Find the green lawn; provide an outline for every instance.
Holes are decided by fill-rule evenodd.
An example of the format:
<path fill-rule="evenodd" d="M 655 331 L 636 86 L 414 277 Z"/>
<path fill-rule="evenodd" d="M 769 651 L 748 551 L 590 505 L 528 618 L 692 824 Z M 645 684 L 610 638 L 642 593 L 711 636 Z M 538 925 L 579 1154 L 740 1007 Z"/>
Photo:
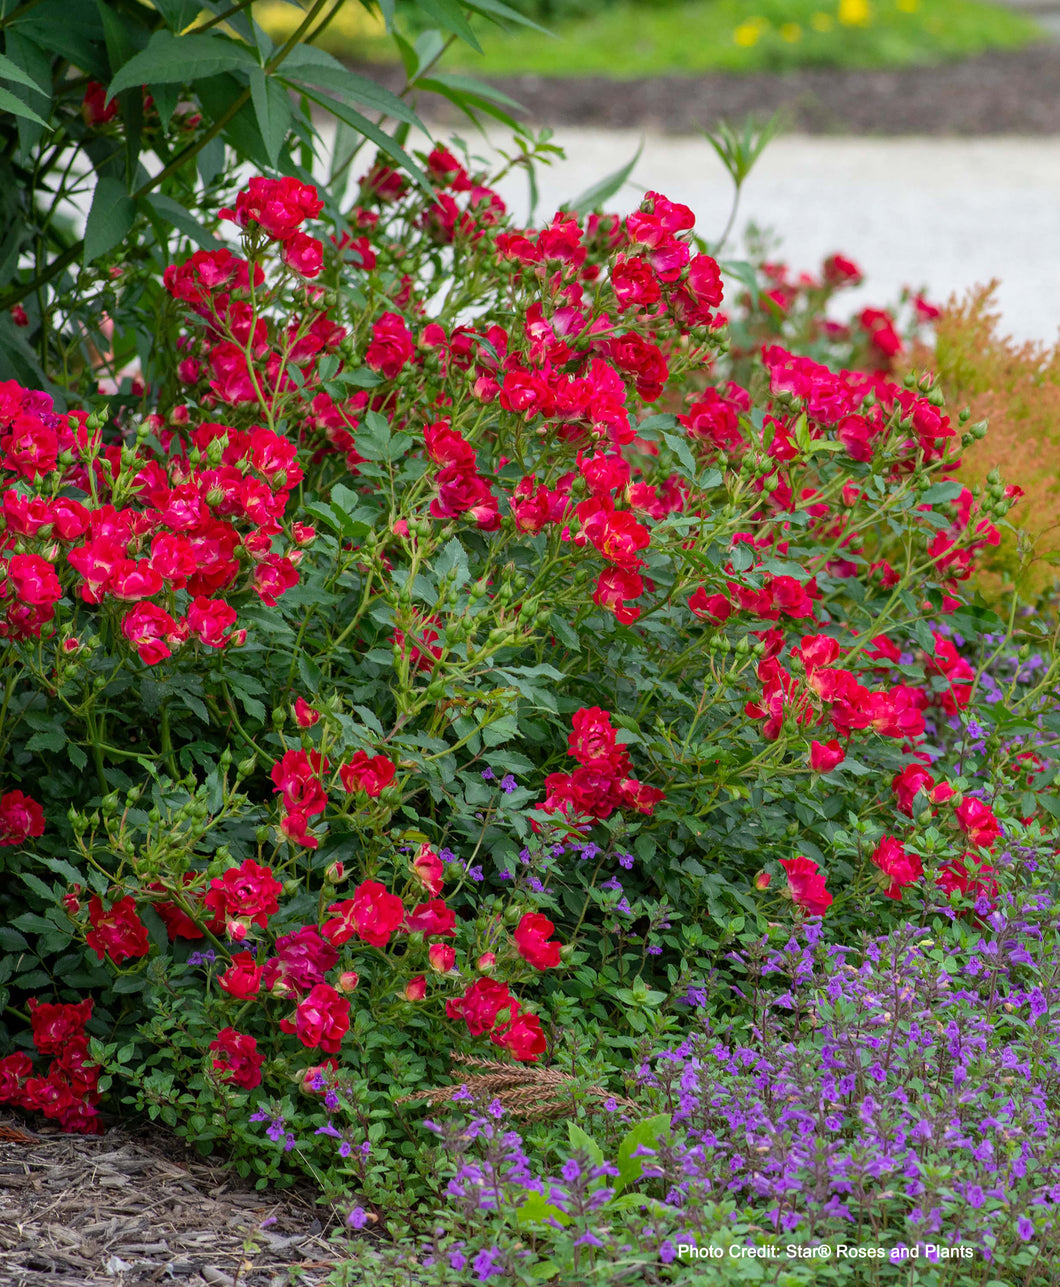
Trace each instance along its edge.
<path fill-rule="evenodd" d="M 557 40 L 528 30 L 506 35 L 486 29 L 481 36 L 485 57 L 479 58 L 465 48 L 454 49 L 450 66 L 497 76 L 520 72 L 559 76 L 604 75 L 621 78 L 714 71 L 760 71 L 812 66 L 881 67 L 937 62 L 978 54 L 990 49 L 1022 47 L 1040 36 L 1033 23 L 1007 9 L 974 0 L 691 0 L 684 4 L 656 8 L 617 3 L 602 15 L 564 25 Z"/>
<path fill-rule="evenodd" d="M 484 57 L 457 42 L 445 66 L 492 76 L 522 73 L 562 76 L 597 75 L 622 78 L 716 71 L 743 72 L 811 67 L 883 67 L 938 62 L 974 55 L 992 49 L 1019 48 L 1041 37 L 1034 23 L 1010 10 L 978 0 L 687 0 L 682 4 L 652 6 L 619 0 L 598 16 L 562 24 L 553 37 L 523 28 L 504 33 L 491 23 L 478 24 Z M 394 47 L 356 6 L 347 6 L 319 43 L 338 56 L 371 61 L 394 61 Z M 265 23 L 275 35 L 284 35 L 299 11 L 287 4 L 260 6 Z"/>

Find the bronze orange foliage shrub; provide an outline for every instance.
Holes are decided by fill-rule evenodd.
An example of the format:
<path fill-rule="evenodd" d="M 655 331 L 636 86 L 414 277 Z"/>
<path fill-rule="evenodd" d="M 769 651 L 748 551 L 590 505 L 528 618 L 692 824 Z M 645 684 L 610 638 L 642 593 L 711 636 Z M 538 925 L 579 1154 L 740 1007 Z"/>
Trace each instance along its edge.
<path fill-rule="evenodd" d="M 1038 342 L 1020 343 L 1002 333 L 995 298 L 998 282 L 971 291 L 962 301 L 952 297 L 936 324 L 936 348 L 931 360 L 918 353 L 917 365 L 934 364 L 950 407 L 970 409 L 972 421 L 988 421 L 989 432 L 965 450 L 959 476 L 971 486 L 989 486 L 988 475 L 997 468 L 1006 484 L 1017 484 L 1026 493 L 1011 513 L 1011 529 L 1002 524 L 1002 543 L 984 562 L 988 570 L 979 576 L 984 592 L 1016 585 L 1025 595 L 1043 592 L 1057 580 L 1060 563 L 1060 338 L 1054 348 Z M 1032 555 L 1021 571 L 1016 529 L 1022 530 Z"/>

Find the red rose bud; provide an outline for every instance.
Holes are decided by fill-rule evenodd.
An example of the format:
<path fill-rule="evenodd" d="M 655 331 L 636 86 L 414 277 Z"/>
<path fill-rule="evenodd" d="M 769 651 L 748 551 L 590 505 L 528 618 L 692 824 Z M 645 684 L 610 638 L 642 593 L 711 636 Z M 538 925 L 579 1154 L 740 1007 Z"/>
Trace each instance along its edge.
<path fill-rule="evenodd" d="M 245 921 L 239 920 L 232 920 L 227 922 L 225 927 L 227 936 L 233 942 L 241 942 L 246 939 L 248 932 L 248 925 Z"/>
<path fill-rule="evenodd" d="M 423 1000 L 426 994 L 426 985 L 425 976 L 421 975 L 414 978 L 406 985 L 404 994 L 406 999 L 411 1002 L 417 1002 Z"/>
<path fill-rule="evenodd" d="M 337 861 L 329 866 L 325 874 L 325 878 L 329 884 L 338 884 L 345 878 L 345 870 L 344 865 L 341 861 Z"/>
<path fill-rule="evenodd" d="M 771 876 L 768 872 L 759 871 L 754 878 L 754 886 L 757 890 L 762 891 L 766 890 L 769 886 L 771 882 Z"/>
<path fill-rule="evenodd" d="M 359 976 L 357 972 L 351 970 L 342 972 L 339 977 L 336 986 L 337 990 L 342 993 L 351 993 L 357 988 L 359 981 Z"/>
<path fill-rule="evenodd" d="M 412 870 L 423 886 L 431 895 L 436 897 L 441 891 L 444 881 L 444 867 L 438 854 L 425 842 L 420 847 L 412 864 Z"/>
<path fill-rule="evenodd" d="M 810 767 L 814 772 L 823 773 L 829 772 L 841 764 L 845 757 L 845 752 L 838 740 L 834 739 L 824 744 L 816 740 L 811 742 Z"/>
<path fill-rule="evenodd" d="M 495 953 L 491 952 L 485 952 L 478 958 L 477 965 L 477 969 L 483 973 L 487 973 L 495 967 L 496 961 Z"/>
<path fill-rule="evenodd" d="M 320 720 L 320 711 L 310 706 L 300 695 L 295 701 L 293 708 L 293 715 L 300 727 L 305 728 L 312 727 Z"/>
<path fill-rule="evenodd" d="M 454 969 L 456 954 L 453 948 L 443 944 L 437 943 L 430 946 L 428 955 L 430 966 L 439 973 L 447 973 Z"/>

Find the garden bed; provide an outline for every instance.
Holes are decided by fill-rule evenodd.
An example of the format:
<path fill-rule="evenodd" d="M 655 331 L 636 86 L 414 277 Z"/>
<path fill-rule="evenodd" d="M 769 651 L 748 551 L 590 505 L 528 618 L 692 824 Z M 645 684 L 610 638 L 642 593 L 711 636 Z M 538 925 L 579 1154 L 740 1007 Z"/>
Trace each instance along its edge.
<path fill-rule="evenodd" d="M 261 1193 L 241 1184 L 223 1164 L 189 1156 L 178 1142 L 163 1136 L 149 1140 L 116 1127 L 97 1137 L 45 1134 L 33 1138 L 19 1126 L 10 1132 L 27 1136 L 23 1141 L 0 1140 L 0 1281 L 31 1287 L 127 1287 L 175 1281 L 189 1285 L 264 1287 L 289 1282 L 295 1270 L 303 1287 L 324 1282 L 336 1256 L 327 1239 L 327 1210 L 291 1193 Z"/>

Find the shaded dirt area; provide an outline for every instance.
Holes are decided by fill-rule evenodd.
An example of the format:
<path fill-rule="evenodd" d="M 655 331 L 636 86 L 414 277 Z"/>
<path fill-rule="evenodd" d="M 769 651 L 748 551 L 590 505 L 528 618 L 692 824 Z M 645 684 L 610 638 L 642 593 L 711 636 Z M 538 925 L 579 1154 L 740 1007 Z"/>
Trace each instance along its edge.
<path fill-rule="evenodd" d="M 811 134 L 961 136 L 999 135 L 1060 135 L 1060 45 L 1043 45 L 1016 52 L 997 53 L 938 67 L 882 71 L 809 70 L 783 74 L 718 75 L 621 80 L 515 77 L 491 82 L 527 107 L 529 119 L 540 124 L 616 128 L 642 128 L 668 133 L 694 133 L 699 127 L 712 127 L 719 120 L 784 112 L 790 130 Z M 440 124 L 466 120 L 441 100 L 432 98 L 420 104 L 423 114 Z M 401 76 L 395 72 L 387 82 L 401 88 Z M 377 67 L 368 73 L 387 80 Z"/>
<path fill-rule="evenodd" d="M 289 1193 L 259 1192 L 244 1187 L 220 1165 L 185 1155 L 177 1142 L 147 1139 L 113 1128 L 103 1136 L 43 1135 L 18 1142 L 0 1139 L 0 1284 L 7 1287 L 144 1287 L 148 1284 L 185 1284 L 189 1287 L 316 1287 L 325 1282 L 341 1248 L 328 1240 L 328 1210 Z M 11 1123 L 3 1135 L 23 1133 Z"/>

